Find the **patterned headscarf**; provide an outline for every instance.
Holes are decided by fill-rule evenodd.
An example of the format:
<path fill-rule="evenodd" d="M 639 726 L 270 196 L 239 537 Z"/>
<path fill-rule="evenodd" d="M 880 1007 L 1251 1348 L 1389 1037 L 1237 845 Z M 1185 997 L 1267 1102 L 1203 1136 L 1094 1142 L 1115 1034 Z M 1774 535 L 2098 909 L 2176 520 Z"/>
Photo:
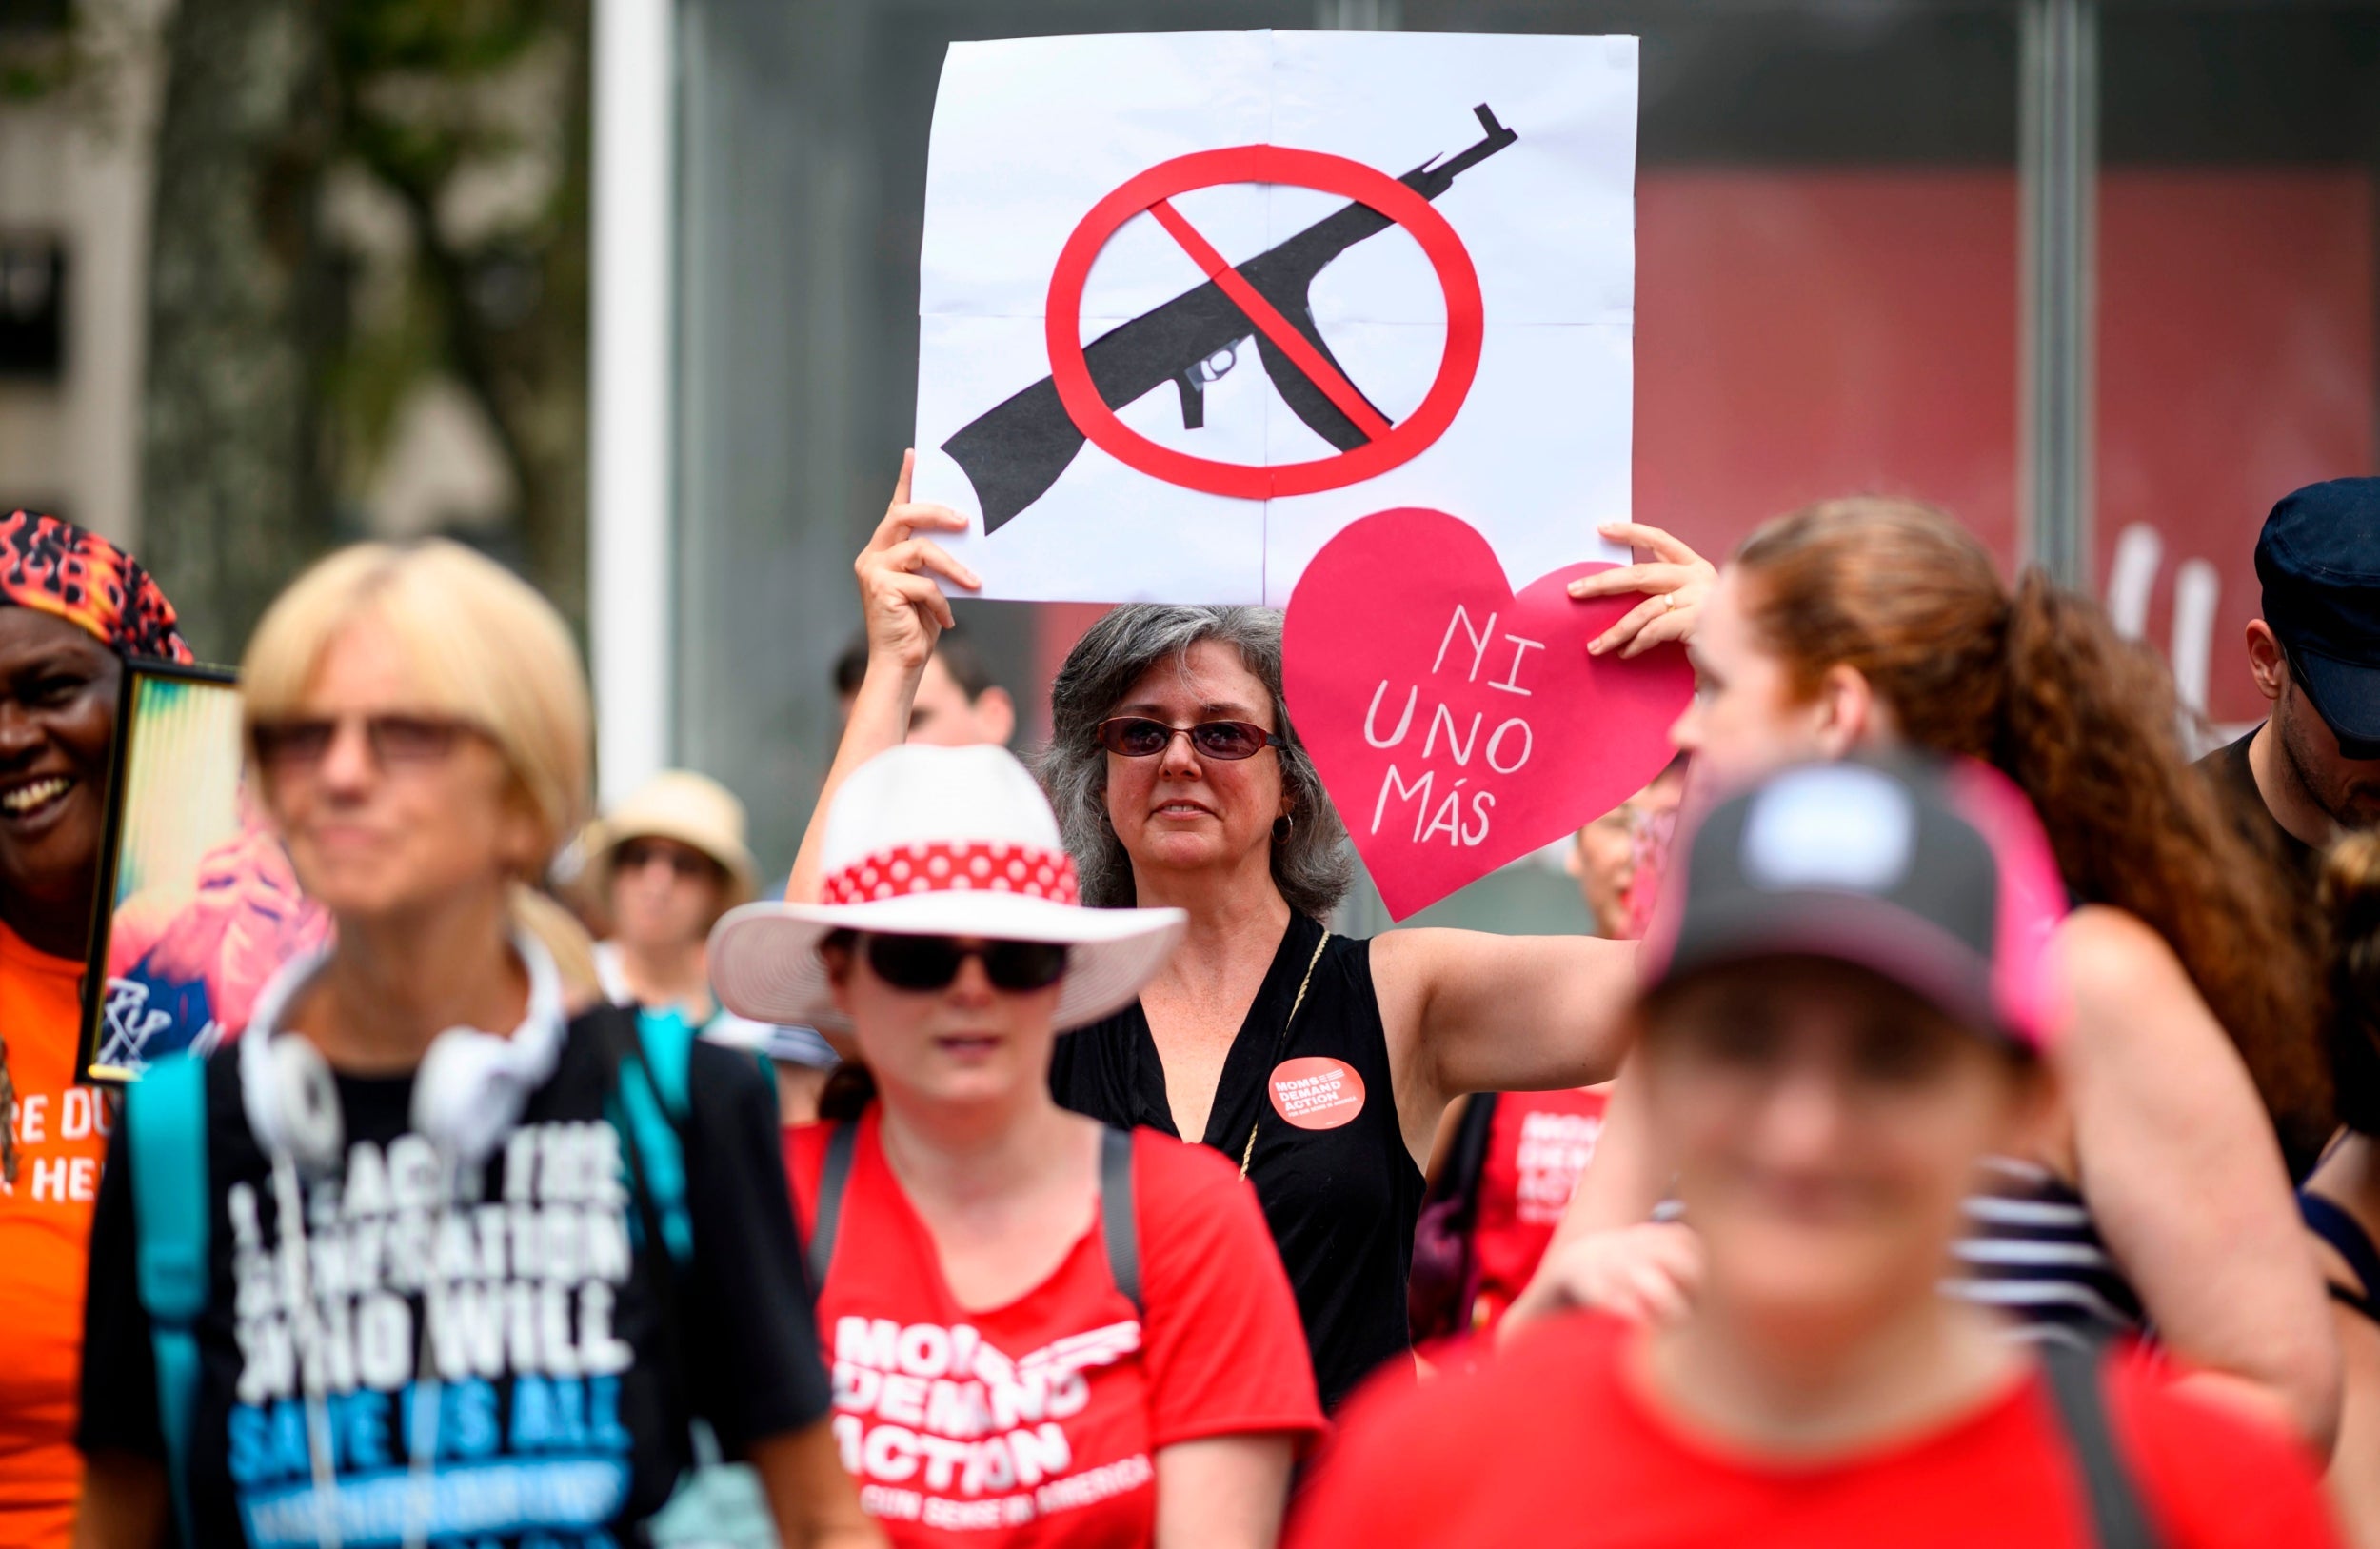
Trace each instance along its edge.
<path fill-rule="evenodd" d="M 130 556 L 107 540 L 57 517 L 19 509 L 0 518 L 0 605 L 19 606 L 58 616 L 97 637 L 123 655 L 190 663 L 194 656 L 176 629 L 177 614 L 151 576 Z"/>

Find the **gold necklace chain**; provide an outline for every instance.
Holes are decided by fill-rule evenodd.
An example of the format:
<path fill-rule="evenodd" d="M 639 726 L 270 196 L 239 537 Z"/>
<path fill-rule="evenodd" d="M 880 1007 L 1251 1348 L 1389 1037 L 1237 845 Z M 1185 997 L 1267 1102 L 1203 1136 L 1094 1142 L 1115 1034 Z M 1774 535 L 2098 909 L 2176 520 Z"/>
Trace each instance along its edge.
<path fill-rule="evenodd" d="M 1283 1023 L 1274 1052 L 1276 1064 L 1285 1048 L 1288 1033 L 1306 996 L 1314 970 L 1332 934 L 1325 928 L 1310 959 L 1291 1007 Z M 1240 1176 L 1244 1180 L 1248 1175 L 1263 1108 L 1260 1102 L 1257 1119 L 1252 1125 L 1240 1168 Z M 1268 1067 L 1263 1079 L 1269 1082 L 1272 1071 Z"/>

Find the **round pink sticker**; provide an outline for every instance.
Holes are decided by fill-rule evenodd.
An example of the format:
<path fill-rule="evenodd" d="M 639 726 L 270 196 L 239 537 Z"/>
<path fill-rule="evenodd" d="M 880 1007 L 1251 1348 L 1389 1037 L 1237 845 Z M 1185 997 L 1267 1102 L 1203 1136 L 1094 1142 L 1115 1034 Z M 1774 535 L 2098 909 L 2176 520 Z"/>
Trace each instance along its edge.
<path fill-rule="evenodd" d="M 1363 1109 L 1365 1091 L 1361 1077 L 1347 1063 L 1330 1057 L 1300 1057 L 1280 1062 L 1272 1073 L 1270 1082 L 1271 1101 L 1279 1116 L 1297 1127 L 1312 1130 L 1335 1128 L 1351 1122 Z"/>

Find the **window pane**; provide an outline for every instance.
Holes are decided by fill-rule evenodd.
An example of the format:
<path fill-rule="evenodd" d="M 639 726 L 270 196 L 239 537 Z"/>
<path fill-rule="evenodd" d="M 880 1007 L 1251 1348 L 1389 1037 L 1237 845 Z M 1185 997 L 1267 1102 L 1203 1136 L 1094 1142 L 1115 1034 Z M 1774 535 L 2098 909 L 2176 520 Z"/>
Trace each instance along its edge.
<path fill-rule="evenodd" d="M 2114 614 L 2168 652 L 2186 703 L 2205 711 L 2220 735 L 2261 719 L 2263 704 L 2247 670 L 2241 629 L 2260 609 L 2251 551 L 2260 524 L 2278 497 L 2310 481 L 2375 471 L 2374 156 L 2370 105 L 2380 98 L 2380 10 L 2374 8 L 2111 6 L 2101 18 L 2101 168 L 2098 203 L 2096 570 Z"/>
<path fill-rule="evenodd" d="M 2017 32 L 2007 6 L 1895 8 L 1608 6 L 1406 0 L 1405 24 L 1457 30 L 1633 30 L 1643 38 L 1638 197 L 1635 486 L 1637 519 L 1670 528 L 1716 560 L 1763 519 L 1824 497 L 1866 491 L 1914 496 L 1948 507 L 2012 564 L 2017 550 Z M 1417 921 L 1520 930 L 1586 929 L 1588 918 L 1555 847 L 1418 916 Z"/>

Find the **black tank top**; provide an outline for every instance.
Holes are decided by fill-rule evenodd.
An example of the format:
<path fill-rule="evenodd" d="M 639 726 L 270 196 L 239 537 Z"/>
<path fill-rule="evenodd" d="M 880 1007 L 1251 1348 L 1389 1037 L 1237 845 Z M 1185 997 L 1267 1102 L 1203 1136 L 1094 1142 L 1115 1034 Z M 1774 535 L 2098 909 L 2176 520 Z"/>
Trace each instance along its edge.
<path fill-rule="evenodd" d="M 1323 927 L 1295 914 L 1222 1067 L 1203 1141 L 1240 1163 L 1254 1126 L 1255 1145 L 1248 1171 L 1296 1293 L 1322 1402 L 1333 1410 L 1361 1380 L 1391 1359 L 1410 1362 L 1407 1297 L 1412 1238 L 1424 1183 L 1401 1135 L 1382 1023 L 1369 967 L 1369 942 L 1333 936 L 1315 959 Z M 1114 1016 L 1059 1038 L 1051 1069 L 1051 1087 L 1060 1104 L 1116 1126 L 1144 1126 L 1176 1136 L 1163 1072 L 1145 1015 L 1137 1003 Z M 1289 1073 L 1288 1107 L 1319 1128 L 1292 1123 L 1276 1104 L 1270 1078 L 1282 1062 L 1318 1061 Z M 1283 1040 L 1283 1025 L 1310 963 L 1314 964 L 1304 1002 Z M 1360 1103 L 1351 1102 L 1353 1087 L 1327 1060 L 1360 1082 Z"/>

